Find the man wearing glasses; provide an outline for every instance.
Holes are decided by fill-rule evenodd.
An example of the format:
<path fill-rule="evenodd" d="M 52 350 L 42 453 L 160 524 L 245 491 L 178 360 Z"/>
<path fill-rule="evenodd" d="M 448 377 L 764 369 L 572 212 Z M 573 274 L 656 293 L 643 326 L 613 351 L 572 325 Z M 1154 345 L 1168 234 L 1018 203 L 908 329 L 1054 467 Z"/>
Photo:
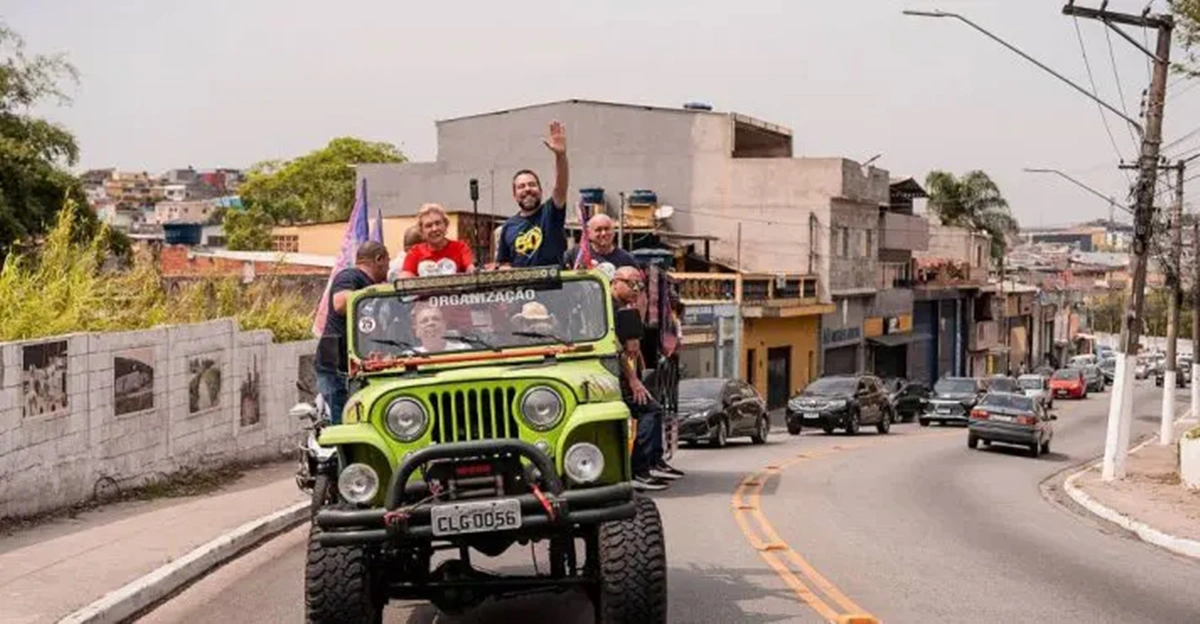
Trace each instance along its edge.
<path fill-rule="evenodd" d="M 682 477 L 684 473 L 668 465 L 663 458 L 662 408 L 640 380 L 644 366 L 640 344 L 644 331 L 640 314 L 634 305 L 643 285 L 641 272 L 635 267 L 622 267 L 616 270 L 612 283 L 616 313 L 616 332 L 621 349 L 619 356 L 622 374 L 620 379 L 623 398 L 637 423 L 637 429 L 632 458 L 633 484 L 636 489 L 653 491 L 665 489 L 669 481 Z"/>

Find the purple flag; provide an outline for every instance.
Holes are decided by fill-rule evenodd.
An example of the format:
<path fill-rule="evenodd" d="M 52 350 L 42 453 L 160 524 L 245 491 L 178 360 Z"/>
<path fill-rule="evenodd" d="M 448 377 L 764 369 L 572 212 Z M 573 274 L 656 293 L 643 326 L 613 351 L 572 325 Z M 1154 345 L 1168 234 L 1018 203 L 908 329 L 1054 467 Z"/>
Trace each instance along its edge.
<path fill-rule="evenodd" d="M 358 246 L 367 241 L 370 236 L 368 222 L 368 215 L 366 201 L 366 180 L 364 179 L 356 196 L 356 200 L 345 231 L 340 251 L 317 309 L 312 330 L 316 337 L 320 337 L 323 333 L 328 313 L 330 288 L 334 277 L 342 270 L 353 265 L 355 256 Z"/>
<path fill-rule="evenodd" d="M 371 233 L 370 240 L 375 242 L 384 243 L 383 232 L 383 217 L 381 209 L 377 207 L 377 211 L 374 230 Z M 367 197 L 367 181 L 364 177 L 361 188 L 362 200 L 364 211 L 366 213 L 368 204 Z"/>

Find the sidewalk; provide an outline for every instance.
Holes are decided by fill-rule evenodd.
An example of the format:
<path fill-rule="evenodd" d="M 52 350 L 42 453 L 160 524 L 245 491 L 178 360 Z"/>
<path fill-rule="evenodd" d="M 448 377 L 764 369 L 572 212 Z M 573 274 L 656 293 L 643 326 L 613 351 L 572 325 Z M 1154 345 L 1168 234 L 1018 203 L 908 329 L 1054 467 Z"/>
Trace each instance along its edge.
<path fill-rule="evenodd" d="M 292 478 L 296 464 L 290 461 L 249 470 L 232 483 L 206 495 L 115 504 L 69 518 L 47 522 L 0 538 L 0 622 L 7 624 L 30 624 L 53 623 L 171 562 L 177 562 L 196 549 L 254 520 L 307 500 Z"/>
<path fill-rule="evenodd" d="M 1127 457 L 1127 477 L 1123 480 L 1106 483 L 1101 480 L 1100 467 L 1093 466 L 1068 478 L 1065 489 L 1076 501 L 1091 511 L 1136 533 L 1144 540 L 1181 554 L 1200 558 L 1200 492 L 1189 490 L 1181 484 L 1177 465 L 1178 445 L 1160 446 L 1156 434 L 1149 442 L 1134 449 Z M 1176 423 L 1174 440 L 1178 440 L 1181 433 L 1197 425 L 1195 420 L 1191 419 Z"/>

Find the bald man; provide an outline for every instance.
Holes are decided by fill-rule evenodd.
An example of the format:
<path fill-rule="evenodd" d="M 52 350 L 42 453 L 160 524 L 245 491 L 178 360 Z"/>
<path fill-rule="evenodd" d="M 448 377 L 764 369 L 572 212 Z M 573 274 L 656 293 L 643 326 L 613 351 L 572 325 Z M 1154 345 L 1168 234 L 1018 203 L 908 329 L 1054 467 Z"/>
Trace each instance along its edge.
<path fill-rule="evenodd" d="M 570 249 L 564 254 L 563 265 L 566 269 L 598 268 L 611 278 L 615 275 L 616 270 L 622 267 L 637 267 L 637 262 L 632 254 L 615 246 L 615 223 L 609 216 L 604 214 L 596 214 L 586 223 L 590 256 L 590 266 L 582 267 L 581 257 L 582 247 L 578 245 Z"/>

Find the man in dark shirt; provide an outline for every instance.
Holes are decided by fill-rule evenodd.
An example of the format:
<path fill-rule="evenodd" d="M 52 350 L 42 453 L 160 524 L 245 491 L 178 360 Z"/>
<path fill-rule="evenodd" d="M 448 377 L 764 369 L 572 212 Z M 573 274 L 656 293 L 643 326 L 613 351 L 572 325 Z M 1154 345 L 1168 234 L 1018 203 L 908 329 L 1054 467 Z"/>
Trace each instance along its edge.
<path fill-rule="evenodd" d="M 637 262 L 633 255 L 627 251 L 616 247 L 615 240 L 614 222 L 607 214 L 596 214 L 587 221 L 587 237 L 588 253 L 584 254 L 582 244 L 567 251 L 563 258 L 563 266 L 567 269 L 583 269 L 598 268 L 612 279 L 617 269 L 628 266 L 637 267 Z"/>
<path fill-rule="evenodd" d="M 565 218 L 568 187 L 568 167 L 565 130 L 561 122 L 555 121 L 550 124 L 550 135 L 543 143 L 554 153 L 556 178 L 551 198 L 543 202 L 540 180 L 535 172 L 528 170 L 517 171 L 513 179 L 513 195 L 519 207 L 519 212 L 505 221 L 501 228 L 496 264 L 502 268 L 511 267 L 554 266 L 559 264 L 566 249 Z"/>
<path fill-rule="evenodd" d="M 342 421 L 342 412 L 348 399 L 347 308 L 351 292 L 385 281 L 389 267 L 389 253 L 382 243 L 371 241 L 362 244 L 356 251 L 355 266 L 344 269 L 335 276 L 329 289 L 328 312 L 322 335 L 319 340 L 315 363 L 317 389 L 329 407 L 331 420 L 335 425 Z"/>
<path fill-rule="evenodd" d="M 622 373 L 620 377 L 622 396 L 637 424 L 636 436 L 631 460 L 634 487 L 643 490 L 661 490 L 667 486 L 668 481 L 682 477 L 684 473 L 668 465 L 663 458 L 662 408 L 641 381 L 643 366 L 640 342 L 645 333 L 640 314 L 633 304 L 643 286 L 641 273 L 636 267 L 622 267 L 616 271 L 613 281 L 616 332 L 620 348 L 619 359 Z"/>

